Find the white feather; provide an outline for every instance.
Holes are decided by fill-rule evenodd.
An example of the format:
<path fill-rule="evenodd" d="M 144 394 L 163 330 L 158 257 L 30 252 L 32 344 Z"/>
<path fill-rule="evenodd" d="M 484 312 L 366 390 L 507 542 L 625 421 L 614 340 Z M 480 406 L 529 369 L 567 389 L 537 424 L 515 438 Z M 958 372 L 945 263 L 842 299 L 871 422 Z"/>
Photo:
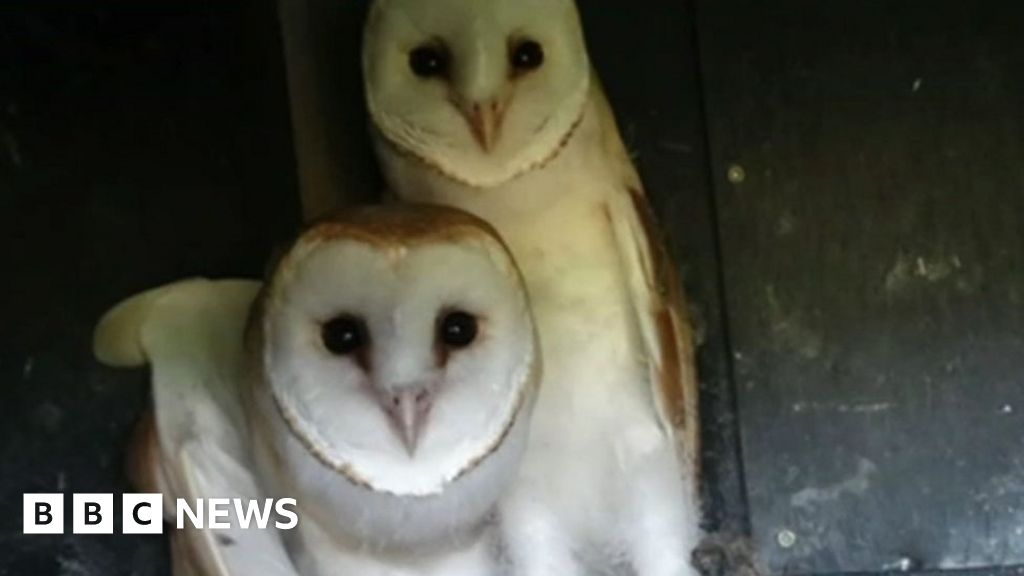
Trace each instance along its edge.
<path fill-rule="evenodd" d="M 250 499 L 262 496 L 249 462 L 242 404 L 237 390 L 245 369 L 243 336 L 248 310 L 261 284 L 245 280 L 214 281 L 197 279 L 172 284 L 131 297 L 108 312 L 97 326 L 93 344 L 100 360 L 116 366 L 150 364 L 158 444 L 160 484 L 165 491 L 165 516 L 173 520 L 175 499 L 182 497 L 194 505 L 197 498 L 221 497 Z M 234 523 L 231 529 L 217 532 L 187 529 L 176 544 L 176 571 L 182 566 L 208 576 L 233 576 L 241 574 L 264 574 L 268 576 L 297 576 L 277 530 L 241 530 Z"/>

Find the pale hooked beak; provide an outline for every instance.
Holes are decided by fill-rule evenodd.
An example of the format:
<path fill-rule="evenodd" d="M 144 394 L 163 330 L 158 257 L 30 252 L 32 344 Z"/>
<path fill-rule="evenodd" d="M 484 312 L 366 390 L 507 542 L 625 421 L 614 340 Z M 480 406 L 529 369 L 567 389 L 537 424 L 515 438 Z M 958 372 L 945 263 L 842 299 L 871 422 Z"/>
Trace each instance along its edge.
<path fill-rule="evenodd" d="M 485 153 L 491 152 L 499 138 L 506 107 L 496 99 L 485 102 L 476 102 L 459 106 L 466 119 L 474 138 Z"/>
<path fill-rule="evenodd" d="M 410 457 L 414 456 L 428 415 L 433 402 L 433 392 L 427 387 L 397 388 L 394 392 L 384 394 L 382 398 L 383 407 L 405 447 Z"/>

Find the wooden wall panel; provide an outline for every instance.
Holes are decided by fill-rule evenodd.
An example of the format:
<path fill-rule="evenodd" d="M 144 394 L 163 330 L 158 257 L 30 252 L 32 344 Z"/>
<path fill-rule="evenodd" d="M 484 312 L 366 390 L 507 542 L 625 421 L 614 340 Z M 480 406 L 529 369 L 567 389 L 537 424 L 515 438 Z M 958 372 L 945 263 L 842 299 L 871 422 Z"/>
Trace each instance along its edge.
<path fill-rule="evenodd" d="M 727 310 L 738 397 L 744 467 L 754 536 L 774 571 L 788 573 L 872 572 L 897 568 L 955 569 L 1024 563 L 1024 269 L 1024 16 L 1021 3 L 940 1 L 701 0 L 698 9 L 701 62 L 719 216 Z"/>

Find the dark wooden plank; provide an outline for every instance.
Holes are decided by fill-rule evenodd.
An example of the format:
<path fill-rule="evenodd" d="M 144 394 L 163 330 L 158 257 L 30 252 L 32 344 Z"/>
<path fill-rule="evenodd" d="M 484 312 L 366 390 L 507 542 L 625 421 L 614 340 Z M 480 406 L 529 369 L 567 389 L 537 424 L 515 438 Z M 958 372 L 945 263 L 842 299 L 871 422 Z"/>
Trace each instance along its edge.
<path fill-rule="evenodd" d="M 702 67 L 720 220 L 728 314 L 738 388 L 743 451 L 753 532 L 773 570 L 786 573 L 872 571 L 898 567 L 959 568 L 1024 563 L 1024 460 L 1019 453 L 1024 434 L 1024 127 L 1024 15 L 1021 4 L 1001 1 L 705 0 L 698 7 Z"/>
<path fill-rule="evenodd" d="M 367 128 L 369 121 L 363 99 L 361 52 L 363 22 L 369 6 L 369 0 L 279 0 L 280 12 L 288 74 L 288 83 L 304 214 L 308 221 L 339 206 L 376 201 L 384 189 L 377 167 Z"/>
<path fill-rule="evenodd" d="M 0 485 L 0 573 L 16 575 L 152 576 L 170 573 L 164 538 L 120 535 L 92 537 L 70 535 L 70 511 L 64 536 L 22 536 L 22 492 L 130 492 L 121 469 L 126 438 L 149 394 L 146 372 L 103 369 L 91 357 L 91 330 L 101 313 L 121 298 L 154 285 L 192 275 L 260 275 L 272 245 L 292 231 L 299 217 L 283 70 L 273 3 L 220 3 L 215 10 L 189 11 L 177 3 L 91 3 L 87 5 L 5 4 L 0 15 L 0 245 L 4 266 L 0 318 Z"/>

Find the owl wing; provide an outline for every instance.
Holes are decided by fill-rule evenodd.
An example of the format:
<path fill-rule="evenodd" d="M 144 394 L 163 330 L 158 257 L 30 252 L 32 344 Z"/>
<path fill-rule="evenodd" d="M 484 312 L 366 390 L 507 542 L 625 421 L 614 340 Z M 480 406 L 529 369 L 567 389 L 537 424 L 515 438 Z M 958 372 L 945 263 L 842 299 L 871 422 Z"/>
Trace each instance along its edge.
<path fill-rule="evenodd" d="M 174 499 L 183 497 L 194 507 L 196 498 L 221 497 L 251 499 L 260 498 L 259 485 L 248 466 L 248 449 L 241 432 L 245 426 L 238 386 L 245 374 L 243 334 L 249 310 L 261 283 L 241 280 L 213 281 L 198 279 L 175 283 L 139 294 L 120 303 L 104 315 L 94 333 L 94 353 L 106 365 L 126 367 L 150 364 L 153 387 L 152 419 L 144 419 L 130 455 L 135 478 L 147 489 L 165 493 L 165 517 L 174 518 Z M 175 566 L 188 566 L 199 574 L 211 576 L 259 575 L 296 576 L 278 534 L 273 530 L 233 528 L 229 530 L 188 530 L 175 532 Z"/>
<path fill-rule="evenodd" d="M 595 95 L 606 155 L 620 176 L 620 188 L 609 201 L 608 214 L 622 263 L 626 273 L 632 303 L 644 349 L 656 410 L 663 425 L 681 445 L 684 456 L 695 462 L 699 447 L 699 428 L 697 404 L 698 389 L 692 333 L 685 307 L 682 285 L 643 189 L 641 181 L 621 140 L 611 108 L 598 87 Z"/>
<path fill-rule="evenodd" d="M 255 528 L 241 529 L 232 515 L 231 528 L 223 530 L 200 530 L 189 528 L 183 532 L 183 545 L 191 561 L 201 569 L 200 574 L 211 576 L 247 576 L 256 574 L 270 576 L 299 576 L 286 553 L 281 537 L 273 528 L 273 518 L 266 529 Z M 182 470 L 182 492 L 193 497 L 242 498 L 245 502 L 255 500 L 262 505 L 264 499 L 255 477 L 241 461 L 217 444 L 197 437 L 185 444 L 179 453 L 178 461 Z"/>

